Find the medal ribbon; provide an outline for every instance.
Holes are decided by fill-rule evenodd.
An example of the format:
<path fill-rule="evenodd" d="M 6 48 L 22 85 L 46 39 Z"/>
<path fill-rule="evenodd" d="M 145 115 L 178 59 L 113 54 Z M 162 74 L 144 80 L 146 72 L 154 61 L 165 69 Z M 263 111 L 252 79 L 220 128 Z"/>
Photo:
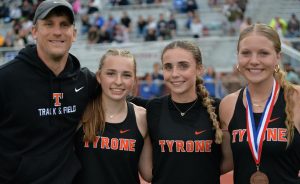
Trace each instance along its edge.
<path fill-rule="evenodd" d="M 265 135 L 266 130 L 268 126 L 269 121 L 271 117 L 276 97 L 279 91 L 279 87 L 278 83 L 274 80 L 272 91 L 268 99 L 259 123 L 257 128 L 256 129 L 253 113 L 251 99 L 248 88 L 247 86 L 246 91 L 246 117 L 247 129 L 248 143 L 253 157 L 257 165 L 259 165 L 261 157 L 262 147 Z"/>

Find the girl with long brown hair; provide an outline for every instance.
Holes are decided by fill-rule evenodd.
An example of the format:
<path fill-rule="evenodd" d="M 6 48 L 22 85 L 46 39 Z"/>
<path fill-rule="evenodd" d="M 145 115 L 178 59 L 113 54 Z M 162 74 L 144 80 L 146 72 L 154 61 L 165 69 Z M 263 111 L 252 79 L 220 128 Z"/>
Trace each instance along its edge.
<path fill-rule="evenodd" d="M 97 80 L 100 85 L 100 93 L 96 99 L 88 104 L 82 119 L 82 127 L 78 130 L 76 140 L 76 151 L 80 160 L 82 165 L 82 169 L 75 182 L 91 184 L 97 184 L 101 183 L 105 184 L 132 183 L 140 183 L 139 174 L 147 181 L 151 181 L 152 175 L 151 145 L 147 129 L 146 114 L 146 110 L 127 101 L 126 97 L 132 91 L 136 81 L 136 65 L 135 58 L 128 50 L 110 49 L 106 53 L 101 59 L 99 68 L 96 74 Z"/>

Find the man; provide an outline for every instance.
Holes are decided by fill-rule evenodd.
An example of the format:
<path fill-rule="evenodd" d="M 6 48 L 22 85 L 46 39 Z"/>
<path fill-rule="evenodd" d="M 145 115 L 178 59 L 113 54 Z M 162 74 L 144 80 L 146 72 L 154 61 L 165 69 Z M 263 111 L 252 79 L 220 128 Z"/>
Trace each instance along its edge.
<path fill-rule="evenodd" d="M 76 57 L 69 53 L 72 43 L 76 38 L 76 31 L 74 23 L 74 14 L 72 10 L 72 6 L 64 0 L 47 0 L 40 4 L 35 13 L 33 22 L 32 35 L 36 41 L 36 45 L 30 45 L 20 51 L 16 58 L 10 62 L 0 67 L 0 107 L 0 183 L 37 184 L 64 184 L 71 183 L 73 178 L 80 167 L 80 165 L 73 151 L 73 136 L 84 109 L 89 99 L 95 91 L 96 81 L 92 73 L 85 69 L 81 69 L 80 64 Z"/>

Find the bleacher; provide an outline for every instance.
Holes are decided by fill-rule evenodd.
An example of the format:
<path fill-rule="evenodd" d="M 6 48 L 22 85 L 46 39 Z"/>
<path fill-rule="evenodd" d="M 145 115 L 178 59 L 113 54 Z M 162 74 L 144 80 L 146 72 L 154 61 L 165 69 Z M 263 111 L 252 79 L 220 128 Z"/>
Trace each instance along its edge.
<path fill-rule="evenodd" d="M 224 37 L 222 33 L 222 25 L 225 18 L 221 11 L 221 8 L 212 8 L 207 5 L 207 1 L 197 0 L 199 9 L 198 12 L 204 25 L 211 25 L 211 36 L 193 40 L 198 43 L 203 55 L 203 64 L 215 67 L 216 71 L 227 72 L 232 71 L 232 67 L 236 62 L 236 49 L 237 37 Z M 114 43 L 108 44 L 88 45 L 86 42 L 86 37 L 82 36 L 76 41 L 72 47 L 71 52 L 79 58 L 83 66 L 86 66 L 93 71 L 97 69 L 99 60 L 102 55 L 108 48 L 115 47 L 127 48 L 134 54 L 136 55 L 138 64 L 138 75 L 141 76 L 146 72 L 150 72 L 152 69 L 152 63 L 160 61 L 160 56 L 162 48 L 171 41 L 144 42 L 140 39 L 134 39 L 128 43 L 120 44 Z M 300 18 L 300 0 L 251 0 L 246 12 L 246 16 L 251 16 L 254 22 L 257 21 L 268 23 L 275 15 L 282 17 L 288 20 L 292 12 L 296 14 Z M 167 20 L 169 15 L 172 11 L 172 6 L 171 1 L 167 1 L 167 3 L 160 5 L 133 5 L 121 7 L 106 7 L 100 12 L 104 15 L 112 14 L 116 17 L 121 17 L 123 11 L 127 11 L 134 25 L 136 24 L 136 19 L 140 14 L 146 17 L 150 15 L 158 18 L 159 13 L 164 13 Z M 176 17 L 178 25 L 178 36 L 174 39 L 192 39 L 190 34 L 185 30 L 184 25 L 186 18 L 186 14 L 176 13 Z M 0 48 L 0 64 L 8 60 L 18 48 Z M 299 63 L 299 58 L 296 51 L 285 49 L 284 51 L 286 56 L 285 58 L 291 57 Z M 80 20 L 78 18 L 76 25 L 80 30 Z M 136 38 L 133 34 L 130 38 Z M 10 49 L 11 53 L 8 52 Z"/>
<path fill-rule="evenodd" d="M 246 16 L 252 17 L 253 22 L 259 22 L 268 24 L 273 17 L 278 16 L 282 18 L 287 21 L 288 21 L 292 13 L 296 14 L 299 19 L 300 17 L 300 1 L 298 0 L 250 0 L 248 3 L 247 11 L 246 12 Z"/>

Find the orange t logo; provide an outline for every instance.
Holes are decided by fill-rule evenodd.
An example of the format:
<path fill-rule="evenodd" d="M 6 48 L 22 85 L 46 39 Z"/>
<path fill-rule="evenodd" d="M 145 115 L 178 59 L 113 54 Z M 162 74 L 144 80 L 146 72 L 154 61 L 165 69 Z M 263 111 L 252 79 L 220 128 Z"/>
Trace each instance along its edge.
<path fill-rule="evenodd" d="M 55 101 L 54 106 L 56 107 L 61 106 L 60 99 L 63 99 L 63 93 L 53 93 L 53 98 Z"/>

